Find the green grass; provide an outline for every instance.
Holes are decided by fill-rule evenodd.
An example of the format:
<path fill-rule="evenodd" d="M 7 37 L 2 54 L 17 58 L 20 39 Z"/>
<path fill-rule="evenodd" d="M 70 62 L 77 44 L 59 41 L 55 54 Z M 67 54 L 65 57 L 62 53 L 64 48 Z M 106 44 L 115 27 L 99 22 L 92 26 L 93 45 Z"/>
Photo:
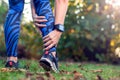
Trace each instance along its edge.
<path fill-rule="evenodd" d="M 110 78 L 114 78 L 113 80 L 117 78 L 119 79 L 117 80 L 120 80 L 120 68 L 119 64 L 118 66 L 108 64 L 104 64 L 90 63 L 72 63 L 64 62 L 60 62 L 59 65 L 60 69 L 60 73 L 55 73 L 51 72 L 50 75 L 52 75 L 55 79 L 56 80 L 76 80 L 74 79 L 75 77 L 75 73 L 82 75 L 83 78 L 84 76 L 84 79 L 77 79 L 80 80 L 101 80 L 100 78 L 102 78 L 104 80 L 110 80 Z M 35 78 L 38 77 L 42 76 L 46 80 L 48 80 L 45 74 L 48 74 L 39 66 L 38 61 L 34 60 L 20 60 L 20 64 L 22 67 L 26 67 L 29 69 L 26 71 L 14 71 L 10 72 L 6 71 L 4 72 L 0 71 L 0 80 L 41 80 L 43 79 L 39 79 Z M 1 70 L 4 66 L 5 62 L 5 60 L 0 60 L 0 68 Z M 98 78 L 97 75 L 98 77 L 99 75 L 99 79 L 95 79 Z M 31 76 L 29 77 L 26 76 Z M 51 80 L 53 79 L 48 79 Z"/>

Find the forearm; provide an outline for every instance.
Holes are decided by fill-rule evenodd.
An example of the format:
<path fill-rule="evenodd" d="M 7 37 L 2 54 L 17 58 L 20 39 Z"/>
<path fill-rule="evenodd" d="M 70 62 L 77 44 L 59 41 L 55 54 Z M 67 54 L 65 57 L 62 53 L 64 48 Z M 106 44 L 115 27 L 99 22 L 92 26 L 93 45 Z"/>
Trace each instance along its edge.
<path fill-rule="evenodd" d="M 66 14 L 68 7 L 68 0 L 55 0 L 55 24 L 64 24 L 64 22 Z"/>
<path fill-rule="evenodd" d="M 35 14 L 36 16 L 35 8 L 33 2 L 33 0 L 31 0 L 31 10 L 32 16 L 34 19 Z"/>

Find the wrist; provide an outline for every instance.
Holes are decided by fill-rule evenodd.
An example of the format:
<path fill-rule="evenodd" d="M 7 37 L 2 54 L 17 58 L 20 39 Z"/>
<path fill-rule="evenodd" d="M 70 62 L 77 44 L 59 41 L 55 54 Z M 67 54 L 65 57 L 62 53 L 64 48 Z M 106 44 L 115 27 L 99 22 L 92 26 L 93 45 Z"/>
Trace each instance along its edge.
<path fill-rule="evenodd" d="M 54 30 L 58 33 L 62 33 L 60 34 L 64 33 L 56 29 Z"/>
<path fill-rule="evenodd" d="M 35 15 L 34 13 L 32 16 L 33 19 L 37 17 L 36 13 Z"/>
<path fill-rule="evenodd" d="M 56 32 L 61 35 L 63 32 L 59 31 L 60 30 L 55 29 L 55 33 Z"/>
<path fill-rule="evenodd" d="M 64 25 L 60 24 L 55 24 L 54 26 L 56 30 L 60 32 L 64 32 Z"/>

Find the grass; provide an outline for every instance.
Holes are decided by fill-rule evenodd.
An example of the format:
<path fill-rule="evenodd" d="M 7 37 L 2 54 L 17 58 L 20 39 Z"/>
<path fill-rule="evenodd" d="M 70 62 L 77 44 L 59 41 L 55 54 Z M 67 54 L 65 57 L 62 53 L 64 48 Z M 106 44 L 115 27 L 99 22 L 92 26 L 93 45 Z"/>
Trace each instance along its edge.
<path fill-rule="evenodd" d="M 56 73 L 50 72 L 52 73 L 47 72 L 49 73 L 46 72 L 39 66 L 38 61 L 34 60 L 20 60 L 20 65 L 23 67 L 27 68 L 29 70 L 25 71 L 10 71 L 12 72 L 6 71 L 1 71 L 0 69 L 0 80 L 48 80 L 47 78 L 49 78 L 49 80 L 116 80 L 120 80 L 120 66 L 108 64 L 104 64 L 90 63 L 77 63 L 61 62 L 59 63 L 60 71 L 60 73 Z M 0 60 L 0 68 L 1 70 L 4 66 L 5 62 L 5 60 Z M 52 78 L 53 76 L 54 78 L 55 79 L 51 78 L 50 78 L 50 74 Z M 45 79 L 42 79 L 43 78 Z"/>

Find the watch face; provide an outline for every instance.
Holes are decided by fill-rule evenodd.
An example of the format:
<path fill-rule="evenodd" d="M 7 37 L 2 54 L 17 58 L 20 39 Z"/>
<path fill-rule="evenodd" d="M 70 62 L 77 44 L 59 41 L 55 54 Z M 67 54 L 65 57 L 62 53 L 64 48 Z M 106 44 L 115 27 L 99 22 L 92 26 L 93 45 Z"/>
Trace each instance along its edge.
<path fill-rule="evenodd" d="M 64 26 L 60 24 L 56 25 L 55 24 L 55 28 L 60 31 L 63 32 L 64 30 Z"/>
<path fill-rule="evenodd" d="M 62 31 L 64 31 L 64 26 L 63 25 L 59 25 L 59 29 Z"/>

